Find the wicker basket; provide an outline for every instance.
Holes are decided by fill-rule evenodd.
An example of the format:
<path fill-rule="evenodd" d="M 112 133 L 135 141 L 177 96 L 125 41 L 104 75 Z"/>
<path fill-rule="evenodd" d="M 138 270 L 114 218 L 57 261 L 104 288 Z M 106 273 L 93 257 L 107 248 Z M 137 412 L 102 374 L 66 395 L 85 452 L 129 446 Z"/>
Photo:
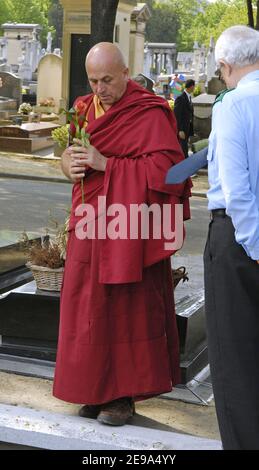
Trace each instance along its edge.
<path fill-rule="evenodd" d="M 64 268 L 62 267 L 57 269 L 53 269 L 32 264 L 29 262 L 25 265 L 31 270 L 36 283 L 38 289 L 52 291 L 60 291 L 62 283 Z"/>

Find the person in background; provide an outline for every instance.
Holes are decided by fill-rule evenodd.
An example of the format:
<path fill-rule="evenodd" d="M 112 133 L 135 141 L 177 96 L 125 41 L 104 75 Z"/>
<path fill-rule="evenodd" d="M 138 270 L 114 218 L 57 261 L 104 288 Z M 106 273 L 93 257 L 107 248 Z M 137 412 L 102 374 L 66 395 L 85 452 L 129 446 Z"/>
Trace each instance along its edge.
<path fill-rule="evenodd" d="M 191 96 L 193 92 L 195 85 L 195 81 L 191 79 L 188 79 L 185 84 L 185 88 L 182 94 L 176 98 L 174 105 L 174 111 L 177 123 L 179 141 L 186 159 L 188 156 L 188 145 L 189 137 L 193 135 L 193 106 Z"/>

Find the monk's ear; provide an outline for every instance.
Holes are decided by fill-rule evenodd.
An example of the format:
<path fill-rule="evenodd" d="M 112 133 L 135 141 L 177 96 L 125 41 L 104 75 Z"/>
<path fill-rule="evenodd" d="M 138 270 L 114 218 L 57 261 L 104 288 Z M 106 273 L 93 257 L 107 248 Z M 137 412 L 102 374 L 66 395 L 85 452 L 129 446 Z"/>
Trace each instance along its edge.
<path fill-rule="evenodd" d="M 126 82 L 129 78 L 129 69 L 125 67 L 124 71 L 123 69 L 123 74 L 125 78 Z"/>

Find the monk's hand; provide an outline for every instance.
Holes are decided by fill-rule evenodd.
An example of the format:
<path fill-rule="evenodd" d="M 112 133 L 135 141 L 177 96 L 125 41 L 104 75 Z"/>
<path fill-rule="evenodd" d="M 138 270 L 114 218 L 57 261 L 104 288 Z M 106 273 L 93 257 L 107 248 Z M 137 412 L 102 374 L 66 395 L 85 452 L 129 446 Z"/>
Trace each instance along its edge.
<path fill-rule="evenodd" d="M 180 139 L 184 140 L 185 138 L 185 132 L 183 131 L 179 131 L 179 135 Z"/>
<path fill-rule="evenodd" d="M 74 161 L 75 168 L 77 169 L 81 166 L 85 168 L 89 167 L 95 170 L 100 171 L 105 171 L 108 159 L 101 154 L 94 146 L 90 145 L 88 147 L 78 146 L 72 147 L 72 161 Z"/>
<path fill-rule="evenodd" d="M 62 160 L 66 158 L 67 164 L 67 170 L 66 174 L 74 184 L 78 182 L 85 176 L 85 172 L 87 168 L 86 162 L 85 164 L 83 160 L 84 159 L 76 158 L 75 157 L 74 147 L 70 146 L 63 152 L 62 156 Z"/>

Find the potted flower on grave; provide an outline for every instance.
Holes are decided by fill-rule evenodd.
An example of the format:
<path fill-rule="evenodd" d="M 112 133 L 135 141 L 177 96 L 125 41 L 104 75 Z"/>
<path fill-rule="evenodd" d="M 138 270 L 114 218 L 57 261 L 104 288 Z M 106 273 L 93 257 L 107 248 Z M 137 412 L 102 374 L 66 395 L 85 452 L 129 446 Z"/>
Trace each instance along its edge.
<path fill-rule="evenodd" d="M 66 249 L 68 229 L 69 218 L 68 216 L 64 223 L 65 224 L 59 224 L 55 221 L 53 221 L 55 225 L 55 232 L 54 236 L 49 236 L 48 233 L 39 240 L 30 241 L 28 235 L 24 230 L 21 237 L 20 242 L 21 247 L 26 250 L 28 261 L 26 265 L 31 271 L 38 289 L 52 291 L 60 291 L 62 283 L 64 268 L 66 253 Z"/>
<path fill-rule="evenodd" d="M 69 141 L 69 125 L 65 125 L 57 128 L 52 131 L 51 134 L 52 137 L 54 142 L 54 155 L 60 158 L 62 154 L 65 149 L 68 145 Z"/>
<path fill-rule="evenodd" d="M 18 110 L 18 114 L 29 115 L 30 111 L 31 113 L 33 109 L 30 103 L 25 102 L 20 105 Z"/>
<path fill-rule="evenodd" d="M 46 114 L 49 114 L 54 113 L 55 109 L 55 102 L 54 98 L 50 97 L 46 98 L 41 98 L 39 99 L 39 103 L 35 106 L 34 107 L 34 111 Z"/>

